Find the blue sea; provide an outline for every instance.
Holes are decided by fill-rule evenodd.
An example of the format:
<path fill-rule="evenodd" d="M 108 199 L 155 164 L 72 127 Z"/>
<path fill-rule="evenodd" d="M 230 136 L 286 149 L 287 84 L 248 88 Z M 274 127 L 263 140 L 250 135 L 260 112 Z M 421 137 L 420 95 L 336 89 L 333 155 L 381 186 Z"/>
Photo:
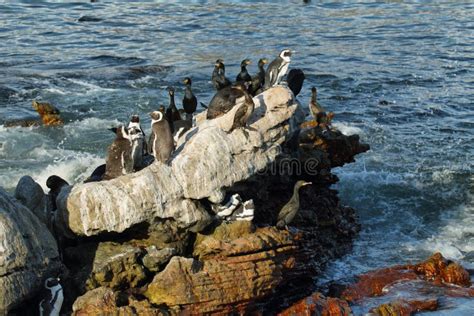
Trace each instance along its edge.
<path fill-rule="evenodd" d="M 183 91 L 182 79 L 192 77 L 194 91 L 199 101 L 207 103 L 213 95 L 210 77 L 215 59 L 224 58 L 228 78 L 234 79 L 244 58 L 252 58 L 251 73 L 256 73 L 257 62 L 262 56 L 272 60 L 283 47 L 295 50 L 291 67 L 304 69 L 307 79 L 299 100 L 304 106 L 308 104 L 311 86 L 318 87 L 320 104 L 336 114 L 334 125 L 346 134 L 359 134 L 363 142 L 370 144 L 372 150 L 358 156 L 356 162 L 334 170 L 341 180 L 337 185 L 342 202 L 356 208 L 362 228 L 350 253 L 330 265 L 318 284 L 390 265 L 422 260 L 437 251 L 473 270 L 474 261 L 474 1 L 396 1 L 374 2 L 353 1 L 349 4 L 314 1 L 306 4 L 301 1 L 237 1 L 75 2 L 54 2 L 24 1 L 0 5 L 0 123 L 38 117 L 30 105 L 33 99 L 51 102 L 60 109 L 67 123 L 61 128 L 29 127 L 0 128 L 0 185 L 11 192 L 22 175 L 30 175 L 44 187 L 48 175 L 56 174 L 73 183 L 84 179 L 98 165 L 103 164 L 107 147 L 115 137 L 107 128 L 128 121 L 131 114 L 138 113 L 149 131 L 149 112 L 168 103 L 166 87 L 176 86 L 177 103 L 180 108 Z M 430 315 L 472 315 L 474 300 L 458 300 L 447 303 L 456 309 L 443 309 Z"/>

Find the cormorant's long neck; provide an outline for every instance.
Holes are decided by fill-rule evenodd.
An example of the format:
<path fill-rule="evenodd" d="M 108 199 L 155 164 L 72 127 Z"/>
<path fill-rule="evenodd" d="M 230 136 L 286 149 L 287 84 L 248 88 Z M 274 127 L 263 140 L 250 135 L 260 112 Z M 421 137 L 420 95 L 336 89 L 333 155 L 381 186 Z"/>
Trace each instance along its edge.
<path fill-rule="evenodd" d="M 176 107 L 175 104 L 174 94 L 171 95 L 170 93 L 170 103 L 169 107 L 171 108 L 175 108 Z"/>
<path fill-rule="evenodd" d="M 241 72 L 246 73 L 247 71 L 246 67 L 247 66 L 243 65 L 241 67 Z"/>
<path fill-rule="evenodd" d="M 217 66 L 215 66 L 213 72 L 213 74 L 211 75 L 215 76 L 219 74 L 220 70 Z"/>
<path fill-rule="evenodd" d="M 264 65 L 262 64 L 260 65 L 259 66 L 259 73 L 260 73 L 263 74 L 261 73 L 265 74 Z"/>
<path fill-rule="evenodd" d="M 193 94 L 192 92 L 191 85 L 187 84 L 185 88 L 185 97 L 188 99 L 192 98 Z"/>
<path fill-rule="evenodd" d="M 314 92 L 312 92 L 311 99 L 311 103 L 316 105 L 317 103 L 317 94 Z"/>
<path fill-rule="evenodd" d="M 299 191 L 300 187 L 299 186 L 295 186 L 294 189 L 293 195 L 291 199 L 294 203 L 295 201 L 299 206 Z"/>

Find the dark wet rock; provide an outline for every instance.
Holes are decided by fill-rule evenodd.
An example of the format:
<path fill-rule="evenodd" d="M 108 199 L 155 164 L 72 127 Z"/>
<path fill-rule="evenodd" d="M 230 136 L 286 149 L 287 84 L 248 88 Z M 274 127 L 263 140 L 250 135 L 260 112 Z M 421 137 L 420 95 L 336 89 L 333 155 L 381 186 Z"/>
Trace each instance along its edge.
<path fill-rule="evenodd" d="M 0 307 L 0 314 L 5 314 L 10 310 L 20 305 L 26 300 L 31 298 L 41 290 L 44 281 L 47 277 L 56 276 L 61 272 L 63 267 L 59 259 L 58 251 L 55 240 L 46 227 L 32 212 L 0 188 Z"/>
<path fill-rule="evenodd" d="M 30 176 L 23 176 L 19 181 L 16 187 L 15 192 L 15 198 L 21 202 L 25 206 L 35 214 L 41 221 L 41 222 L 49 227 L 52 205 L 48 196 L 44 194 L 43 190 L 40 185 L 33 180 Z"/>
<path fill-rule="evenodd" d="M 99 22 L 103 20 L 103 19 L 97 17 L 84 15 L 77 19 L 79 20 L 76 21 L 81 22 Z"/>

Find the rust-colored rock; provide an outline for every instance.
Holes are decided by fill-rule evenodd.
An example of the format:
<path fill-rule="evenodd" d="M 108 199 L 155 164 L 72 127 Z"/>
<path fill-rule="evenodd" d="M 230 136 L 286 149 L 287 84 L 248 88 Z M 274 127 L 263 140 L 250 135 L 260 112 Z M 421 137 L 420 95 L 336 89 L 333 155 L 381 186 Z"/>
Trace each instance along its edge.
<path fill-rule="evenodd" d="M 312 295 L 301 300 L 292 305 L 291 307 L 287 308 L 277 315 L 282 316 L 305 315 L 332 316 L 345 316 L 352 315 L 352 312 L 347 301 L 341 299 L 328 297 L 323 296 L 321 293 L 316 292 L 312 294 Z"/>
<path fill-rule="evenodd" d="M 412 271 L 406 269 L 402 266 L 394 266 L 396 267 L 382 269 L 363 274 L 358 277 L 358 282 L 346 288 L 342 293 L 341 297 L 351 302 L 357 301 L 364 298 L 382 295 L 384 287 L 397 281 L 404 280 L 413 280 L 418 278 L 417 274 Z"/>
<path fill-rule="evenodd" d="M 413 300 L 409 301 L 405 300 L 398 300 L 387 304 L 383 304 L 371 310 L 370 312 L 376 315 L 385 316 L 408 316 L 412 315 L 417 312 L 424 311 L 434 311 L 438 309 L 438 301 L 435 299 L 420 301 L 422 300 Z"/>
<path fill-rule="evenodd" d="M 121 292 L 114 292 L 111 288 L 101 287 L 88 292 L 76 300 L 73 306 L 73 311 L 72 315 L 77 316 L 115 315 L 147 315 L 151 316 L 168 315 L 160 309 L 152 306 L 147 300 L 138 300 L 134 297 Z"/>
<path fill-rule="evenodd" d="M 157 274 L 146 290 L 145 295 L 154 304 L 165 304 L 172 308 L 182 308 L 185 312 L 193 314 L 206 313 L 216 313 L 225 314 L 231 312 L 247 312 L 253 310 L 256 301 L 269 295 L 281 282 L 287 269 L 291 269 L 294 265 L 294 259 L 291 254 L 295 252 L 295 246 L 290 235 L 287 231 L 281 231 L 271 227 L 258 228 L 253 232 L 236 239 L 232 229 L 241 232 L 252 228 L 250 223 L 235 222 L 230 224 L 225 224 L 215 230 L 214 234 L 199 237 L 195 247 L 195 256 L 199 257 L 201 261 L 191 258 L 173 257 L 165 270 Z"/>
<path fill-rule="evenodd" d="M 417 273 L 423 275 L 427 280 L 431 280 L 437 283 L 443 282 L 457 285 L 467 287 L 471 286 L 471 283 L 469 273 L 460 265 L 452 261 L 446 259 L 439 253 L 435 253 L 427 260 L 423 262 L 413 266 L 407 266 L 414 270 Z"/>
<path fill-rule="evenodd" d="M 33 100 L 32 103 L 33 108 L 37 111 L 40 116 L 41 120 L 43 124 L 49 126 L 62 125 L 63 123 L 62 119 L 61 119 L 59 110 L 55 107 L 49 103 L 45 102 L 40 102 Z"/>

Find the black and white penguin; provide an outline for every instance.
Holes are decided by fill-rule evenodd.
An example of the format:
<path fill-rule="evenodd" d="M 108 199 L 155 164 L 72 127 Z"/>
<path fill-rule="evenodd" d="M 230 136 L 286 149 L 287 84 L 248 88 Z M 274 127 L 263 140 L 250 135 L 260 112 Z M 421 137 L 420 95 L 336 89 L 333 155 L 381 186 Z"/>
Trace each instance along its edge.
<path fill-rule="evenodd" d="M 183 108 L 186 114 L 186 120 L 191 120 L 192 122 L 193 114 L 197 108 L 197 99 L 195 95 L 194 95 L 191 87 L 192 83 L 192 82 L 191 78 L 187 77 L 186 77 L 183 82 L 185 85 L 185 91 L 182 104 L 183 104 Z"/>
<path fill-rule="evenodd" d="M 145 138 L 145 134 L 140 124 L 140 120 L 138 115 L 132 115 L 131 119 L 128 125 L 128 133 L 130 137 L 132 144 L 132 148 L 133 170 L 136 171 L 141 170 L 144 166 L 143 161 L 143 157 L 147 152 L 147 146 Z"/>
<path fill-rule="evenodd" d="M 240 204 L 241 204 L 242 200 L 239 194 L 233 194 L 225 205 L 218 206 L 214 209 L 217 213 L 216 215 L 221 218 L 224 219 L 232 215 L 232 214 Z"/>
<path fill-rule="evenodd" d="M 286 75 L 291 59 L 292 52 L 288 49 L 283 49 L 280 53 L 278 57 L 270 63 L 266 71 L 265 77 L 264 90 L 268 89 L 274 86 L 279 84 L 284 76 Z"/>
<path fill-rule="evenodd" d="M 225 66 L 222 59 L 218 59 L 215 64 L 215 66 L 212 74 L 211 81 L 215 89 L 218 91 L 222 89 L 230 86 L 231 84 L 230 80 L 228 80 L 225 76 Z"/>
<path fill-rule="evenodd" d="M 276 226 L 277 228 L 281 229 L 285 227 L 293 220 L 299 209 L 300 204 L 299 199 L 299 189 L 304 186 L 308 185 L 313 183 L 300 180 L 294 185 L 293 194 L 289 201 L 283 206 L 278 215 Z"/>
<path fill-rule="evenodd" d="M 237 76 L 236 77 L 236 82 L 251 82 L 252 80 L 252 79 L 248 72 L 246 67 L 251 64 L 251 61 L 249 59 L 245 59 L 240 63 L 241 70 Z"/>
<path fill-rule="evenodd" d="M 252 76 L 251 91 L 252 95 L 257 95 L 259 92 L 263 87 L 265 80 L 265 71 L 264 67 L 268 62 L 267 58 L 263 58 L 258 61 L 258 72 L 253 78 Z"/>
<path fill-rule="evenodd" d="M 235 85 L 235 89 L 242 91 L 243 96 L 235 100 L 235 106 L 240 107 L 236 111 L 234 117 L 233 124 L 229 132 L 237 128 L 243 128 L 247 126 L 247 123 L 253 112 L 255 107 L 254 101 L 250 95 L 247 91 L 248 87 L 244 85 Z"/>
<path fill-rule="evenodd" d="M 208 106 L 207 114 L 206 115 L 207 119 L 213 119 L 223 115 L 231 110 L 236 104 L 236 100 L 237 100 L 245 96 L 243 90 L 237 87 L 242 86 L 241 82 L 233 85 L 222 89 L 217 92 L 213 97 L 210 102 Z"/>
<path fill-rule="evenodd" d="M 299 94 L 302 88 L 305 78 L 304 72 L 300 69 L 294 69 L 290 70 L 287 76 L 287 83 L 289 88 L 293 93 L 295 97 Z"/>
<path fill-rule="evenodd" d="M 59 282 L 61 280 L 58 278 L 49 278 L 44 282 L 45 293 L 44 298 L 40 301 L 39 306 L 39 310 L 40 316 L 59 316 L 62 305 L 63 304 L 64 296 L 62 287 Z"/>
<path fill-rule="evenodd" d="M 237 208 L 227 220 L 230 221 L 252 221 L 254 217 L 254 213 L 255 209 L 254 203 L 252 199 L 251 199 L 247 201 L 246 201 Z"/>
<path fill-rule="evenodd" d="M 170 127 L 164 115 L 161 111 L 155 111 L 150 113 L 151 121 L 151 133 L 149 142 L 149 146 L 151 150 L 151 154 L 156 158 L 154 159 L 163 163 L 167 163 L 173 152 L 175 148 L 174 144 L 173 135 L 171 131 Z"/>
<path fill-rule="evenodd" d="M 173 87 L 168 87 L 169 101 L 169 105 L 167 109 L 166 110 L 166 118 L 170 125 L 172 131 L 173 133 L 174 129 L 173 122 L 177 121 L 182 119 L 180 114 L 177 108 L 176 109 L 175 98 L 175 91 Z"/>
<path fill-rule="evenodd" d="M 109 146 L 106 161 L 106 170 L 103 179 L 108 180 L 118 177 L 125 174 L 132 173 L 133 171 L 132 142 L 127 128 L 122 126 L 110 129 L 116 134 L 116 137 L 111 145 Z"/>

